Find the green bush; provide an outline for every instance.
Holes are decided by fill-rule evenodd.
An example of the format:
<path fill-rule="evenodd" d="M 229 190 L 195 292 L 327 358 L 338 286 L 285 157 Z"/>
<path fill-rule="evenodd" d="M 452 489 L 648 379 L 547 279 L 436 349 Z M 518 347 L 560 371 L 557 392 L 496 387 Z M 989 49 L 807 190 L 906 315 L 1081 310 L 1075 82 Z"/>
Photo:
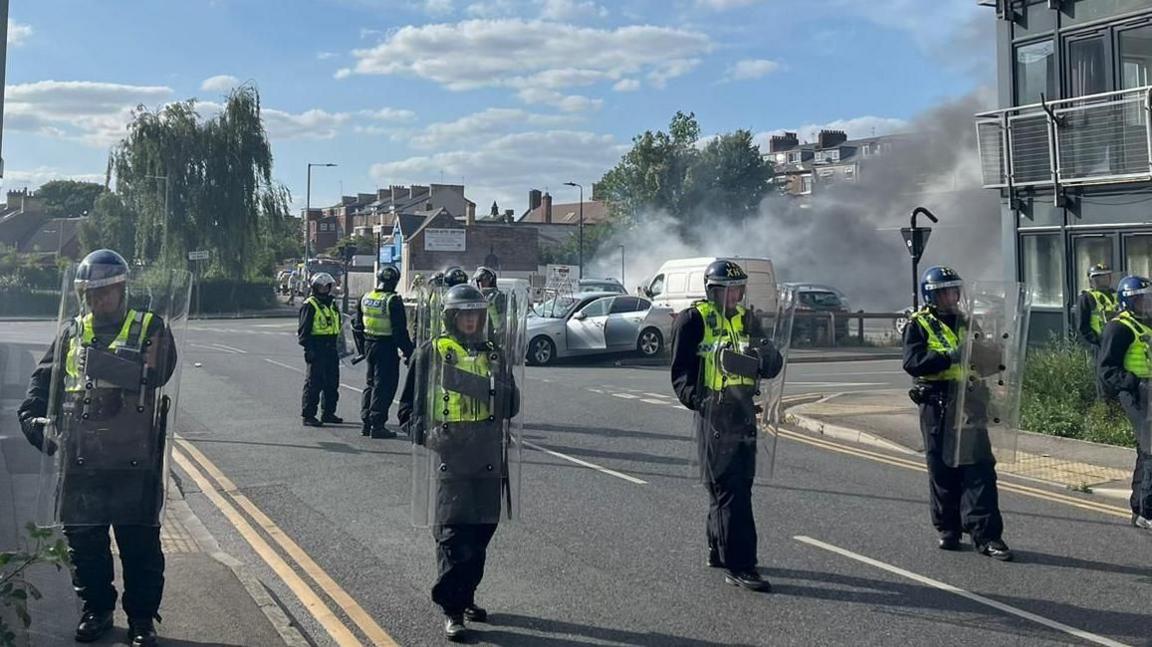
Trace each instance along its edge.
<path fill-rule="evenodd" d="M 1122 446 L 1134 446 L 1135 442 L 1129 422 L 1116 401 L 1102 401 L 1097 397 L 1095 371 L 1088 352 L 1084 347 L 1071 339 L 1053 338 L 1049 343 L 1029 349 L 1025 369 L 1021 407 L 1021 428 L 1032 432 Z"/>
<path fill-rule="evenodd" d="M 242 280 L 210 277 L 194 282 L 190 308 L 191 312 L 198 313 L 197 306 L 202 313 L 232 313 L 273 308 L 276 304 L 273 281 L 269 279 L 253 280 Z"/>

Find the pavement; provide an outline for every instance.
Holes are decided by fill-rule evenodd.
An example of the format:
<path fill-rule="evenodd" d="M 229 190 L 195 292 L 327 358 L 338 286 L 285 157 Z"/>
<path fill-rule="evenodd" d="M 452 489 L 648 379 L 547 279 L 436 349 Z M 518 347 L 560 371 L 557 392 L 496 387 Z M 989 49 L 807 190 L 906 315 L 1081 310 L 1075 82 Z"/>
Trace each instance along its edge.
<path fill-rule="evenodd" d="M 1152 596 L 1151 537 L 1128 526 L 1126 504 L 1007 473 L 1001 477 L 1001 503 L 1017 561 L 1008 565 L 965 551 L 939 552 L 928 518 L 923 461 L 908 448 L 844 440 L 786 425 L 776 446 L 774 474 L 754 487 L 761 571 L 774 585 L 773 595 L 756 595 L 725 584 L 718 571 L 704 567 L 706 498 L 693 463 L 692 417 L 673 396 L 664 366 L 567 363 L 524 371 L 519 520 L 500 525 L 477 600 L 491 612 L 489 624 L 470 624 L 472 645 L 611 645 L 989 645 L 1149 644 L 1147 600 Z M 440 618 L 428 596 L 437 569 L 429 530 L 411 524 L 411 453 L 406 439 L 374 440 L 361 437 L 356 420 L 364 365 L 343 368 L 339 411 L 350 423 L 303 429 L 298 418 L 303 365 L 291 321 L 198 321 L 190 324 L 179 406 L 175 475 L 185 502 L 224 552 L 243 564 L 314 645 L 442 645 Z M 908 383 L 897 359 L 867 359 L 789 366 L 786 394 L 794 404 L 852 391 L 898 393 Z M 0 345 L 43 342 L 43 324 L 0 325 Z"/>

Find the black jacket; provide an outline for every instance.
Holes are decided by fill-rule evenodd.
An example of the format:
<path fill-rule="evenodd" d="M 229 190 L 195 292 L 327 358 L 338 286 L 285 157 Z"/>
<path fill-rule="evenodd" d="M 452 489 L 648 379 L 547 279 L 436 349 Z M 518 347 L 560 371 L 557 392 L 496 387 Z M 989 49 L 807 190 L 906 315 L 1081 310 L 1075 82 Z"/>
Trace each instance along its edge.
<path fill-rule="evenodd" d="M 674 323 L 671 372 L 672 386 L 680 402 L 689 409 L 695 410 L 704 395 L 699 384 L 700 362 L 698 347 L 704 338 L 704 321 L 698 310 L 693 305 L 678 314 Z M 768 379 L 776 377 L 783 368 L 783 357 L 775 347 L 769 342 L 763 351 L 767 354 L 761 376 Z M 751 339 L 764 339 L 764 334 L 759 318 L 752 315 L 750 310 L 746 319 L 746 332 Z"/>
<path fill-rule="evenodd" d="M 305 300 L 300 309 L 299 314 L 298 337 L 298 344 L 308 350 L 316 346 L 322 340 L 325 345 L 335 346 L 336 339 L 339 335 L 334 336 L 330 339 L 312 336 L 312 332 L 313 321 L 315 317 L 315 308 Z M 334 300 L 332 296 L 315 296 L 323 305 L 330 306 Z"/>
<path fill-rule="evenodd" d="M 1125 393 L 1138 398 L 1141 379 L 1124 368 L 1124 358 L 1135 337 L 1128 327 L 1117 321 L 1111 321 L 1105 325 L 1101 335 L 1100 348 L 1097 358 L 1097 372 L 1099 381 L 1107 393 L 1115 395 Z"/>
<path fill-rule="evenodd" d="M 1100 347 L 1103 330 L 1099 335 L 1092 330 L 1091 323 L 1097 305 L 1095 300 L 1088 291 L 1082 291 L 1078 297 L 1077 306 L 1077 331 L 1079 339 L 1084 343 L 1093 347 Z"/>
<path fill-rule="evenodd" d="M 903 342 L 903 370 L 913 377 L 917 378 L 942 372 L 950 368 L 953 362 L 949 355 L 935 351 L 929 349 L 928 334 L 915 319 L 910 319 L 904 331 Z M 937 318 L 955 332 L 960 321 L 959 316 L 954 314 L 936 314 Z"/>
<path fill-rule="evenodd" d="M 414 345 L 409 334 L 406 311 L 404 305 L 403 300 L 399 295 L 395 295 L 389 303 L 388 311 L 392 325 L 392 336 L 390 340 L 401 352 L 406 359 L 412 356 L 414 349 Z M 354 341 L 358 350 L 362 353 L 366 339 L 373 342 L 388 341 L 366 336 L 361 301 L 357 301 L 356 308 L 352 318 L 351 324 Z"/>

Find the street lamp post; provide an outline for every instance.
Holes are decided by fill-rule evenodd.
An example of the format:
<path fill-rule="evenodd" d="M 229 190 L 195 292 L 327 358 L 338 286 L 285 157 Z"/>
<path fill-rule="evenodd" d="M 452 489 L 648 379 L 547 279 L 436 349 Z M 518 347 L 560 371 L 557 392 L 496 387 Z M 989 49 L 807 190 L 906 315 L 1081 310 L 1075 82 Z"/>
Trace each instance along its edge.
<path fill-rule="evenodd" d="M 625 248 L 622 244 L 617 246 L 620 251 L 621 273 L 621 284 L 627 290 L 627 285 L 625 277 Z"/>
<path fill-rule="evenodd" d="M 583 279 L 583 253 L 584 231 L 583 202 L 583 185 L 573 182 L 565 182 L 565 186 L 578 187 L 580 198 L 579 208 L 578 243 L 578 278 Z"/>
<path fill-rule="evenodd" d="M 338 165 L 332 163 L 307 163 L 306 200 L 306 207 L 303 222 L 305 238 L 304 244 L 303 275 L 299 278 L 307 285 L 308 266 L 307 264 L 310 257 L 310 231 L 309 222 L 311 209 L 310 208 L 311 172 L 312 167 L 334 167 Z M 294 294 L 290 291 L 289 305 L 294 304 Z"/>

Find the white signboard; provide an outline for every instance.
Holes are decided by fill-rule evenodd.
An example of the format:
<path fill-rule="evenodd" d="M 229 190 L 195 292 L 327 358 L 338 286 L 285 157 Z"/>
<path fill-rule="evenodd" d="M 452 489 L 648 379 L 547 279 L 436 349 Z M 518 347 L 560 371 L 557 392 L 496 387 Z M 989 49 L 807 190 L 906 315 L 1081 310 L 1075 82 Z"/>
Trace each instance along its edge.
<path fill-rule="evenodd" d="M 193 261 L 201 261 L 209 259 L 209 251 L 205 250 L 200 250 L 198 251 L 192 251 L 188 252 L 188 260 Z"/>
<path fill-rule="evenodd" d="M 466 230 L 462 229 L 439 229 L 432 228 L 424 230 L 424 251 L 433 251 L 464 252 L 466 249 Z"/>

